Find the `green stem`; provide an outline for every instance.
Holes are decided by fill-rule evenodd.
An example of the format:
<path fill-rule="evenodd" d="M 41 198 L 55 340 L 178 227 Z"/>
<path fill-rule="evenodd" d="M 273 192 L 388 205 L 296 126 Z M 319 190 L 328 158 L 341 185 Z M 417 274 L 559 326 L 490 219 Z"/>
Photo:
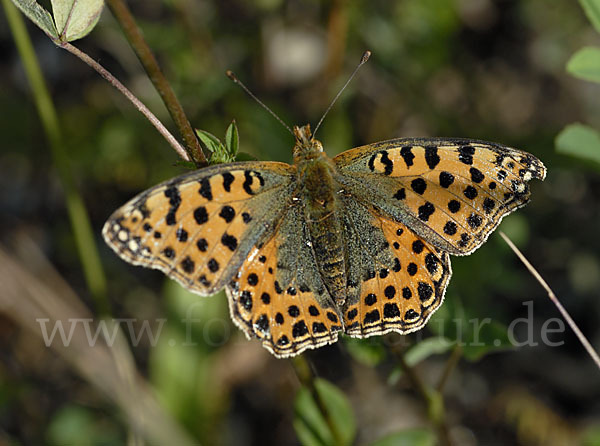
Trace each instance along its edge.
<path fill-rule="evenodd" d="M 455 345 L 447 362 L 439 382 L 437 386 L 437 391 L 442 394 L 451 373 L 454 369 L 462 355 L 462 348 L 458 342 Z"/>
<path fill-rule="evenodd" d="M 129 9 L 123 0 L 107 0 L 106 3 L 121 26 L 124 33 L 166 106 L 176 125 L 186 145 L 186 150 L 190 159 L 196 163 L 199 167 L 208 164 L 203 151 L 209 153 L 207 149 L 197 137 L 182 107 L 168 81 L 162 72 L 150 48 L 144 39 Z"/>
<path fill-rule="evenodd" d="M 302 385 L 308 389 L 329 429 L 331 431 L 335 445 L 344 445 L 343 440 L 341 435 L 331 417 L 315 385 L 315 377 L 311 369 L 309 364 L 302 354 L 291 359 L 292 364 L 297 375 Z"/>
<path fill-rule="evenodd" d="M 405 373 L 417 392 L 427 405 L 427 411 L 428 417 L 437 429 L 438 433 L 439 444 L 446 446 L 452 445 L 450 438 L 449 429 L 446 420 L 446 416 L 443 395 L 439 392 L 427 385 L 410 365 L 406 361 L 403 352 L 395 348 L 394 353 Z"/>
<path fill-rule="evenodd" d="M 2 0 L 6 16 L 29 81 L 38 113 L 47 138 L 49 142 L 54 163 L 65 194 L 66 205 L 78 252 L 87 284 L 100 314 L 109 314 L 109 307 L 106 292 L 106 280 L 101 264 L 88 214 L 71 172 L 57 113 L 49 93 L 35 53 L 21 14 L 9 0 Z"/>

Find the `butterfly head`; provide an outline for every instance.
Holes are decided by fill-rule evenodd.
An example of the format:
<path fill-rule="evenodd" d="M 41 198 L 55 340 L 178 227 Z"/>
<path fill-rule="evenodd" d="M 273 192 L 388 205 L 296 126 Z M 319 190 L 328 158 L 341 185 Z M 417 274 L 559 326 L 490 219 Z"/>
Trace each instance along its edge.
<path fill-rule="evenodd" d="M 313 138 L 309 123 L 301 127 L 294 126 L 293 131 L 296 141 L 293 150 L 294 161 L 297 162 L 303 159 L 312 159 L 318 157 L 323 151 L 323 147 L 320 141 Z"/>

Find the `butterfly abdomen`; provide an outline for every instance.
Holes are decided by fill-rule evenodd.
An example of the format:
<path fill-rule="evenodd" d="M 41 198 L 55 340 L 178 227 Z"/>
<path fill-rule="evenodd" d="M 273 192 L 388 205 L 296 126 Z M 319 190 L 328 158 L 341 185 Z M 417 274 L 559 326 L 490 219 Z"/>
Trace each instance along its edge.
<path fill-rule="evenodd" d="M 329 292 L 337 304 L 343 304 L 346 299 L 346 268 L 344 244 L 340 209 L 342 205 L 337 194 L 338 188 L 333 176 L 331 161 L 324 154 L 318 158 L 300 163 L 299 168 L 300 185 L 303 197 L 305 218 L 310 235 L 310 240 L 320 273 Z"/>

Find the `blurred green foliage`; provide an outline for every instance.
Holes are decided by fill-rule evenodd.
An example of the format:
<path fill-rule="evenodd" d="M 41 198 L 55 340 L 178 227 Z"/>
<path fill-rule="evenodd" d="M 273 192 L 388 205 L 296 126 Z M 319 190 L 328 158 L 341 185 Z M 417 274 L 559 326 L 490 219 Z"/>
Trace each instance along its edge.
<path fill-rule="evenodd" d="M 353 412 L 348 400 L 342 391 L 328 381 L 321 379 L 316 379 L 314 383 L 315 391 L 314 395 L 305 387 L 300 388 L 297 393 L 294 405 L 295 414 L 294 427 L 301 443 L 305 445 L 326 446 L 339 446 L 350 445 L 354 443 L 356 431 L 356 426 Z M 321 412 L 314 398 L 319 398 L 324 406 L 325 414 Z"/>
<path fill-rule="evenodd" d="M 557 151 L 586 161 L 591 159 L 597 168 L 600 160 L 600 132 L 587 125 L 577 123 L 568 125 L 558 135 L 555 142 Z M 600 84 L 600 46 L 587 46 L 578 50 L 569 60 L 566 65 L 566 70 L 575 77 Z M 595 27 L 597 32 L 600 33 L 600 0 L 580 0 L 581 5 L 590 21 Z"/>

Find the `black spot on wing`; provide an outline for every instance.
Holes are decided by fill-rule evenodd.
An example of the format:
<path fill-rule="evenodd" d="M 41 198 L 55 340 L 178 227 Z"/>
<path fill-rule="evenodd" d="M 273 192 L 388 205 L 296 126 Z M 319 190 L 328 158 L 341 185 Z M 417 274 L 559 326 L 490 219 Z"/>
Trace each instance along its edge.
<path fill-rule="evenodd" d="M 396 318 L 400 317 L 400 312 L 398 307 L 397 304 L 393 303 L 386 303 L 384 307 L 383 313 L 385 318 Z"/>
<path fill-rule="evenodd" d="M 181 203 L 181 199 L 178 188 L 176 186 L 172 186 L 165 189 L 164 193 L 165 197 L 169 198 L 170 207 L 167 214 L 165 221 L 167 225 L 173 225 L 176 223 L 176 219 L 175 215 Z"/>
<path fill-rule="evenodd" d="M 440 173 L 439 178 L 440 185 L 444 188 L 448 188 L 454 181 L 454 175 L 448 172 L 444 171 Z"/>
<path fill-rule="evenodd" d="M 393 162 L 390 160 L 389 155 L 387 151 L 382 151 L 381 154 L 381 160 L 380 158 L 381 163 L 385 165 L 384 174 L 387 175 L 391 175 L 391 174 L 393 170 Z"/>
<path fill-rule="evenodd" d="M 233 182 L 235 178 L 234 177 L 231 173 L 227 172 L 223 174 L 222 173 L 223 181 L 223 187 L 226 192 L 230 192 L 231 190 L 231 185 Z"/>
<path fill-rule="evenodd" d="M 417 178 L 411 181 L 411 189 L 418 194 L 422 195 L 425 191 L 427 187 L 427 184 L 424 179 L 420 178 Z"/>
<path fill-rule="evenodd" d="M 208 220 L 208 214 L 206 209 L 204 206 L 200 206 L 194 210 L 193 216 L 197 224 L 203 224 L 207 222 Z"/>
<path fill-rule="evenodd" d="M 199 194 L 203 197 L 210 201 L 211 200 L 213 199 L 212 191 L 210 183 L 209 178 L 204 178 L 200 181 L 200 185 Z"/>
<path fill-rule="evenodd" d="M 474 147 L 467 145 L 459 147 L 459 157 L 458 157 L 461 162 L 468 165 L 472 165 L 473 163 L 473 156 L 475 152 L 475 151 Z"/>
<path fill-rule="evenodd" d="M 448 202 L 448 209 L 451 211 L 449 212 L 455 213 L 459 211 L 461 206 L 459 201 L 453 199 Z"/>
<path fill-rule="evenodd" d="M 183 271 L 189 274 L 190 274 L 194 271 L 195 265 L 194 261 L 188 256 L 182 260 L 181 265 Z"/>
<path fill-rule="evenodd" d="M 256 193 L 252 188 L 255 178 L 258 180 L 261 187 L 264 185 L 264 179 L 260 173 L 256 171 L 252 171 L 246 170 L 244 174 L 245 179 L 243 184 L 243 188 L 247 194 L 252 195 Z"/>
<path fill-rule="evenodd" d="M 400 153 L 403 158 L 405 163 L 407 167 L 408 168 L 414 164 L 414 160 L 415 156 L 412 152 L 412 147 L 410 146 L 405 146 L 401 148 Z"/>
<path fill-rule="evenodd" d="M 219 216 L 224 219 L 227 223 L 231 222 L 235 216 L 235 209 L 228 205 L 224 205 L 221 209 Z"/>
<path fill-rule="evenodd" d="M 224 233 L 221 239 L 221 243 L 225 246 L 231 251 L 233 251 L 237 248 L 238 242 L 235 236 L 225 233 Z"/>
<path fill-rule="evenodd" d="M 178 241 L 182 242 L 186 242 L 188 238 L 188 233 L 185 229 L 181 228 L 178 228 L 176 232 L 176 237 Z"/>
<path fill-rule="evenodd" d="M 428 221 L 429 217 L 435 212 L 435 208 L 433 204 L 429 202 L 426 202 L 426 203 L 418 208 L 418 216 L 420 220 L 424 221 Z"/>
<path fill-rule="evenodd" d="M 485 176 L 484 175 L 479 169 L 472 167 L 470 168 L 471 180 L 475 183 L 480 183 L 484 180 Z"/>
<path fill-rule="evenodd" d="M 439 163 L 440 162 L 440 158 L 438 154 L 438 150 L 436 146 L 426 146 L 425 149 L 425 158 L 426 162 L 430 169 L 434 169 Z"/>
<path fill-rule="evenodd" d="M 464 189 L 463 193 L 467 199 L 471 199 L 471 200 L 477 197 L 478 193 L 475 187 L 469 185 Z"/>
<path fill-rule="evenodd" d="M 404 200 L 406 197 L 406 193 L 405 188 L 400 188 L 392 197 L 398 200 Z"/>
<path fill-rule="evenodd" d="M 495 206 L 495 201 L 492 199 L 488 197 L 484 199 L 483 206 L 484 211 L 488 214 L 491 213 Z"/>

